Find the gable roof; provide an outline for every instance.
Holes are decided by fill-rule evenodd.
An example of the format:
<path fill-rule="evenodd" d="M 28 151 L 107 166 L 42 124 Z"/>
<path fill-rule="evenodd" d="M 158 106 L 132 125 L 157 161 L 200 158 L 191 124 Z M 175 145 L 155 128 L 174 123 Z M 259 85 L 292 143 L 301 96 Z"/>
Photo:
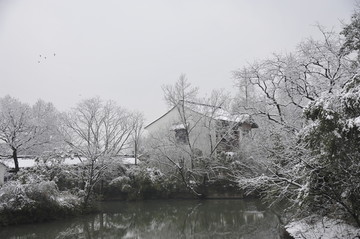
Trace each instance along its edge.
<path fill-rule="evenodd" d="M 258 126 L 253 119 L 249 114 L 244 114 L 238 115 L 232 114 L 228 111 L 224 110 L 222 107 L 205 104 L 188 101 L 184 101 L 188 106 L 191 105 L 195 107 L 186 107 L 189 109 L 195 112 L 211 118 L 217 120 L 232 122 L 243 124 L 245 123 L 250 125 L 252 129 L 253 128 L 258 128 Z"/>
<path fill-rule="evenodd" d="M 174 109 L 178 106 L 176 105 L 174 106 L 164 114 L 155 120 L 150 123 L 143 128 L 146 129 L 153 124 L 158 121 L 162 118 L 166 116 L 168 114 Z"/>
<path fill-rule="evenodd" d="M 207 104 L 200 103 L 189 101 L 184 101 L 180 100 L 179 103 L 174 106 L 167 112 L 157 119 L 151 122 L 151 123 L 144 127 L 145 129 L 159 120 L 164 117 L 177 107 L 180 104 L 184 104 L 185 108 L 194 112 L 213 119 L 218 120 L 233 122 L 236 122 L 241 124 L 245 123 L 249 124 L 252 128 L 258 128 L 258 126 L 253 119 L 249 114 L 233 115 L 231 114 L 227 111 L 218 106 L 215 106 Z"/>

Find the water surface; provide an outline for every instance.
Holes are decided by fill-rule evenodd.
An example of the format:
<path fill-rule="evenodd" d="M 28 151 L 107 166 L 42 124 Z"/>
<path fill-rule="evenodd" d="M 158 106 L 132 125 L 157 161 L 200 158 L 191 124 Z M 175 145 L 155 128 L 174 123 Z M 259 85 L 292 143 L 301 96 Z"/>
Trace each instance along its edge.
<path fill-rule="evenodd" d="M 281 238 L 282 230 L 278 219 L 275 214 L 268 210 L 257 201 L 251 200 L 206 200 L 202 201 L 192 200 L 156 200 L 152 201 L 132 202 L 106 202 L 101 204 L 101 212 L 76 218 L 45 223 L 14 226 L 0 229 L 0 239 L 10 238 L 17 239 L 38 238 L 55 239 L 76 238 L 80 239 L 107 238 L 168 238 L 172 239 L 179 238 L 254 238 L 258 239 L 265 238 L 269 239 L 276 238 Z"/>

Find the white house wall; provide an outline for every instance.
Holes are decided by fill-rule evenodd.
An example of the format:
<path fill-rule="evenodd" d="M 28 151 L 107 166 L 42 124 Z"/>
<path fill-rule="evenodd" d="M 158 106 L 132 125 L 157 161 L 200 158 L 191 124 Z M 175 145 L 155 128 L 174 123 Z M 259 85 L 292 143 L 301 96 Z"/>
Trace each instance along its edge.
<path fill-rule="evenodd" d="M 190 135 L 190 140 L 193 144 L 195 146 L 193 147 L 201 150 L 204 156 L 206 156 L 210 155 L 211 151 L 211 145 L 215 145 L 215 138 L 216 140 L 214 121 L 210 119 L 210 118 L 195 112 L 188 112 L 189 115 L 191 115 L 190 120 L 191 118 L 190 124 L 191 128 L 194 124 L 196 126 L 191 130 Z M 209 128 L 209 123 L 211 123 L 210 127 Z"/>
<path fill-rule="evenodd" d="M 170 128 L 175 122 L 179 121 L 179 114 L 176 108 L 175 107 L 166 114 L 148 126 L 147 125 L 146 131 L 147 129 L 149 136 L 153 135 L 153 136 L 161 132 L 170 130 Z"/>
<path fill-rule="evenodd" d="M 212 143 L 214 146 L 216 137 L 215 132 L 215 126 L 214 121 L 210 129 L 205 125 L 208 125 L 210 118 L 193 111 L 185 109 L 185 115 L 187 122 L 192 129 L 189 136 L 192 147 L 198 149 L 202 151 L 203 155 L 209 155 L 211 152 L 210 134 L 211 135 Z M 174 134 L 176 133 L 170 129 L 175 126 L 183 123 L 180 117 L 179 110 L 175 107 L 166 114 L 150 125 L 146 129 L 150 138 L 156 138 L 163 139 L 163 136 L 167 134 Z"/>
<path fill-rule="evenodd" d="M 0 163 L 0 186 L 4 184 L 4 176 L 7 168 L 4 164 Z"/>

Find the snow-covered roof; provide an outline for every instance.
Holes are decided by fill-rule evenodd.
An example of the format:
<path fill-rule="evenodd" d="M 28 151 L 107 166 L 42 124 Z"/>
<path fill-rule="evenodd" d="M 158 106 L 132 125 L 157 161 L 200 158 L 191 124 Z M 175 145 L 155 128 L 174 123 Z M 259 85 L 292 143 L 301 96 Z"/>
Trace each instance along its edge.
<path fill-rule="evenodd" d="M 171 130 L 175 130 L 186 129 L 185 125 L 183 124 L 177 124 L 173 125 L 170 129 Z"/>
<path fill-rule="evenodd" d="M 258 126 L 254 121 L 252 117 L 248 114 L 242 114 L 240 115 L 236 114 L 232 114 L 229 112 L 225 110 L 220 107 L 204 104 L 193 102 L 185 101 L 185 107 L 189 108 L 191 110 L 211 118 L 218 120 L 233 122 L 237 122 L 242 124 L 245 123 L 249 124 L 253 128 L 258 128 Z"/>
<path fill-rule="evenodd" d="M 258 128 L 258 126 L 253 119 L 249 114 L 234 115 L 220 107 L 207 104 L 200 103 L 188 101 L 181 101 L 180 102 L 163 115 L 146 126 L 145 125 L 145 129 L 159 120 L 164 117 L 177 107 L 178 107 L 179 104 L 183 104 L 182 102 L 184 102 L 184 106 L 188 109 L 192 111 L 208 117 L 212 118 L 216 120 L 228 121 L 233 122 L 237 122 L 242 124 L 245 123 L 249 124 L 253 128 Z M 183 125 L 179 124 L 178 125 L 174 125 L 171 129 L 173 130 L 177 129 L 181 129 L 179 127 L 185 128 Z M 177 127 L 179 128 L 175 128 L 173 127 Z"/>

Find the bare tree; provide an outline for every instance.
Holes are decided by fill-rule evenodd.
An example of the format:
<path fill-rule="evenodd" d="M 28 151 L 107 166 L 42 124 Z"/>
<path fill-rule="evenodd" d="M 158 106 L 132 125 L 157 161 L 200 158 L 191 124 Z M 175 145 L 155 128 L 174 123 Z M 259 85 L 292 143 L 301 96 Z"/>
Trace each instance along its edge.
<path fill-rule="evenodd" d="M 238 95 L 236 98 L 237 102 L 236 103 L 241 105 L 247 107 L 249 106 L 249 102 L 252 102 L 255 95 L 254 88 L 255 86 L 252 84 L 251 79 L 251 75 L 247 68 L 243 68 L 242 70 L 238 70 L 234 75 L 236 79 L 235 86 L 238 87 Z"/>
<path fill-rule="evenodd" d="M 165 101 L 167 102 L 170 107 L 172 107 L 176 105 L 181 101 L 197 101 L 198 91 L 198 87 L 193 87 L 188 81 L 185 74 L 181 74 L 177 82 L 173 85 L 165 85 L 162 87 L 164 94 Z"/>
<path fill-rule="evenodd" d="M 84 190 L 85 194 L 84 199 L 84 205 L 87 206 L 92 195 L 94 186 L 99 182 L 103 173 L 107 166 L 106 162 L 119 154 L 127 145 L 135 127 L 132 121 L 132 115 L 126 110 L 118 106 L 113 102 L 110 101 L 105 103 L 98 98 L 91 98 L 81 102 L 69 113 L 64 116 L 63 133 L 67 144 L 73 152 L 82 160 L 85 168 L 84 175 Z"/>
<path fill-rule="evenodd" d="M 194 160 L 195 154 L 193 145 L 190 139 L 190 134 L 195 125 L 191 126 L 188 121 L 193 117 L 185 108 L 185 102 L 190 101 L 196 101 L 197 96 L 198 92 L 198 87 L 192 87 L 183 73 L 174 85 L 175 86 L 169 85 L 163 86 L 164 96 L 165 100 L 170 107 L 175 107 L 180 117 L 180 123 L 184 128 L 183 133 L 184 141 L 187 146 L 189 151 L 187 152 L 190 156 L 191 166 L 192 169 L 194 166 Z M 197 120 L 193 120 L 196 122 Z"/>

